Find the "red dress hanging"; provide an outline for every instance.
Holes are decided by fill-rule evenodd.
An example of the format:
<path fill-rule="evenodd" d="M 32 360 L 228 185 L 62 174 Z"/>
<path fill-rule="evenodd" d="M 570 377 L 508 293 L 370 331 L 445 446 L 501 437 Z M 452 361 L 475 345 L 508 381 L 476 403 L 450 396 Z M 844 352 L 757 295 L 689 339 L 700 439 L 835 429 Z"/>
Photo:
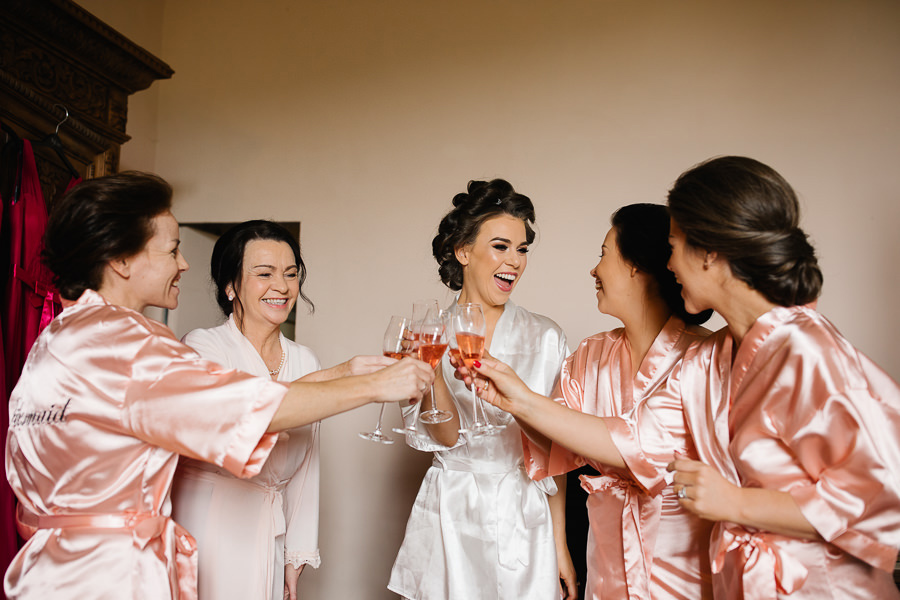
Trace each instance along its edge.
<path fill-rule="evenodd" d="M 10 243 L 3 254 L 9 257 L 9 273 L 5 287 L 5 293 L 0 300 L 0 325 L 2 325 L 3 353 L 0 357 L 5 367 L 0 375 L 2 399 L 0 403 L 0 439 L 5 440 L 9 421 L 9 396 L 18 379 L 27 355 L 38 335 L 60 310 L 59 297 L 52 283 L 52 273 L 40 260 L 48 217 L 32 147 L 28 140 L 23 140 L 16 176 L 17 197 L 7 198 L 3 205 L 3 218 L 7 235 L 3 241 Z M 4 571 L 17 552 L 14 496 L 7 483 L 4 463 L 2 483 L 0 487 L 0 521 L 3 533 L 0 537 L 0 570 Z M 80 181 L 73 178 L 66 191 Z"/>

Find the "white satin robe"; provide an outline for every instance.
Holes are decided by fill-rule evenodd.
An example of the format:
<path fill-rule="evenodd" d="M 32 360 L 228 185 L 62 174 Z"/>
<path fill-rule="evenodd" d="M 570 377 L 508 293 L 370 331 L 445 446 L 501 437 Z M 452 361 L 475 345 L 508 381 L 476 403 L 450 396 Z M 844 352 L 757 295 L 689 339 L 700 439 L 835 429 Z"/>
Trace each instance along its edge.
<path fill-rule="evenodd" d="M 278 600 L 283 598 L 285 561 L 296 567 L 307 564 L 317 568 L 320 564 L 318 544 L 319 477 L 319 422 L 307 426 L 282 432 L 260 473 L 251 478 L 241 479 L 214 464 L 190 459 L 180 460 L 172 493 L 173 517 L 195 537 L 199 552 L 199 592 L 201 600 L 244 600 L 248 598 Z M 268 368 L 249 340 L 241 334 L 232 317 L 216 328 L 193 330 L 182 339 L 203 357 L 229 368 L 268 378 Z M 277 380 L 289 382 L 321 368 L 312 350 L 281 336 L 280 340 L 285 359 Z"/>
<path fill-rule="evenodd" d="M 559 580 L 553 531 L 547 496 L 556 492 L 552 478 L 537 483 L 528 478 L 524 467 L 521 431 L 512 416 L 484 402 L 491 423 L 507 425 L 500 435 L 462 438 L 452 449 L 434 442 L 418 419 L 420 403 L 404 411 L 405 423 L 415 425 L 421 437 L 407 436 L 407 442 L 416 449 L 434 452 L 434 463 L 426 473 L 411 512 L 404 540 L 391 573 L 389 589 L 412 600 L 558 600 Z M 531 389 L 548 395 L 556 382 L 561 364 L 568 353 L 565 337 L 558 325 L 548 318 L 528 312 L 508 301 L 496 326 L 488 352 L 511 366 Z M 454 370 L 445 354 L 442 373 L 460 413 L 461 427 L 466 429 L 474 420 L 474 404 L 471 391 L 452 375 Z"/>
<path fill-rule="evenodd" d="M 735 352 L 732 336 L 724 329 L 688 351 L 682 363 L 681 384 L 684 395 L 684 409 L 701 461 L 714 466 L 733 483 L 745 487 L 760 487 L 789 492 L 824 541 L 807 541 L 724 522 L 716 523 L 711 546 L 715 598 L 763 600 L 900 598 L 891 576 L 900 542 L 900 386 L 843 338 L 833 325 L 810 307 L 777 307 L 757 319 Z"/>
<path fill-rule="evenodd" d="M 682 509 L 667 478 L 666 465 L 676 451 L 688 454 L 693 452 L 680 410 L 663 411 L 641 421 L 643 428 L 637 437 L 608 418 L 613 438 L 626 461 L 643 458 L 648 452 L 668 457 L 654 463 L 653 469 L 641 469 L 636 477 L 627 469 L 619 469 L 585 459 L 554 442 L 549 456 L 525 437 L 525 454 L 530 476 L 537 478 L 558 475 L 589 464 L 602 474 L 594 477 L 581 475 L 582 487 L 589 493 L 587 504 L 590 526 L 587 548 L 587 577 L 585 593 L 588 600 L 655 600 L 712 598 L 708 553 L 711 524 Z M 560 380 L 551 397 L 574 410 L 601 417 L 620 417 L 627 420 L 662 387 L 690 344 L 710 333 L 703 328 L 688 326 L 676 316 L 669 319 L 654 341 L 633 378 L 630 346 L 622 328 L 588 337 L 564 363 Z"/>
<path fill-rule="evenodd" d="M 167 327 L 125 307 L 109 305 L 98 293 L 88 290 L 43 331 L 31 352 L 10 401 L 11 422 L 6 445 L 6 468 L 9 482 L 20 503 L 20 530 L 29 538 L 8 569 L 3 587 L 9 599 L 114 599 L 155 600 L 196 598 L 196 561 L 193 538 L 170 518 L 169 493 L 179 454 L 213 462 L 244 478 L 259 472 L 278 436 L 265 433 L 288 388 L 283 384 L 224 368 L 203 358 L 177 340 Z"/>

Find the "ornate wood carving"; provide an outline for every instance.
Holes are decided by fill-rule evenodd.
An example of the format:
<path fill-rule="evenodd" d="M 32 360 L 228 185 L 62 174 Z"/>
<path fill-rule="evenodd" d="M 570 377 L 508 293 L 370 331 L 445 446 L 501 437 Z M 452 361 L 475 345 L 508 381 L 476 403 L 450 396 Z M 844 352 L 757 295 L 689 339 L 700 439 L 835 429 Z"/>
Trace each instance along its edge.
<path fill-rule="evenodd" d="M 117 171 L 121 144 L 130 139 L 126 132 L 128 96 L 149 86 L 154 80 L 172 77 L 173 70 L 161 60 L 139 47 L 70 0 L 0 0 L 0 121 L 16 130 L 23 138 L 38 140 L 55 131 L 64 114 L 60 104 L 68 110 L 69 116 L 58 132 L 70 161 L 85 178 Z M 46 198 L 52 202 L 65 187 L 70 177 L 66 169 L 52 151 L 40 149 L 39 168 Z"/>

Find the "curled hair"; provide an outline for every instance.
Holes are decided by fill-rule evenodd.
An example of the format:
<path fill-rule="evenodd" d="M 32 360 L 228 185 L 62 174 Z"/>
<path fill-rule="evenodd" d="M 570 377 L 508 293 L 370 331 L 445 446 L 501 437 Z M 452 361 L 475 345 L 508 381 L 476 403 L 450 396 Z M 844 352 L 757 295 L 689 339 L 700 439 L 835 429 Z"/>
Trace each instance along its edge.
<path fill-rule="evenodd" d="M 233 313 L 233 302 L 227 298 L 227 289 L 230 284 L 237 294 L 240 290 L 245 251 L 248 243 L 254 240 L 269 240 L 286 243 L 290 247 L 299 271 L 299 295 L 313 312 L 314 305 L 301 289 L 307 275 L 307 270 L 301 255 L 299 244 L 295 237 L 282 225 L 268 220 L 251 220 L 233 226 L 220 236 L 214 246 L 211 258 L 210 273 L 216 288 L 215 293 L 216 301 L 226 317 Z"/>
<path fill-rule="evenodd" d="M 681 286 L 677 281 L 673 272 L 668 269 L 668 263 L 671 253 L 671 247 L 668 240 L 670 220 L 668 211 L 664 205 L 642 203 L 625 206 L 617 210 L 611 218 L 611 223 L 616 233 L 617 247 L 623 259 L 641 271 L 651 276 L 654 283 L 656 292 L 673 314 L 689 324 L 702 324 L 712 316 L 712 310 L 706 310 L 698 314 L 691 314 L 686 311 L 681 292 Z"/>
<path fill-rule="evenodd" d="M 112 260 L 131 257 L 139 253 L 155 233 L 153 219 L 171 209 L 172 188 L 165 180 L 153 174 L 129 171 L 85 181 L 72 188 L 52 209 L 46 230 L 42 258 L 54 276 L 54 283 L 63 299 L 76 300 L 87 289 L 97 290 L 101 287 L 105 266 Z"/>
<path fill-rule="evenodd" d="M 673 219 L 684 233 L 688 244 L 706 251 L 715 252 L 727 260 L 734 275 L 764 295 L 769 301 L 782 306 L 803 305 L 819 297 L 823 280 L 814 249 L 799 225 L 799 205 L 795 192 L 783 177 L 767 165 L 746 157 L 727 156 L 709 160 L 685 172 L 678 178 L 668 196 L 668 205 Z"/>
<path fill-rule="evenodd" d="M 503 179 L 496 179 L 489 181 L 469 181 L 466 192 L 455 195 L 452 201 L 453 207 L 440 222 L 437 235 L 433 238 L 432 245 L 433 255 L 438 264 L 438 271 L 443 283 L 456 292 L 462 288 L 463 280 L 463 268 L 457 259 L 455 253 L 456 249 L 472 244 L 477 237 L 482 224 L 489 219 L 501 215 L 509 215 L 523 221 L 526 232 L 526 240 L 529 245 L 534 241 L 535 233 L 531 225 L 535 222 L 535 212 L 531 200 L 526 196 L 515 192 L 511 184 Z"/>

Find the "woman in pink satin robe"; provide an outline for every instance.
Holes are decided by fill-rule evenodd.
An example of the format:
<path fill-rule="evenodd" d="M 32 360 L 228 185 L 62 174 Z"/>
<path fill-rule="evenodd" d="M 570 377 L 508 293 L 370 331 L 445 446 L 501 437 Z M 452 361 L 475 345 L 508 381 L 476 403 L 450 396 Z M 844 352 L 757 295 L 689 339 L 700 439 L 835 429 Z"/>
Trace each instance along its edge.
<path fill-rule="evenodd" d="M 822 278 L 813 249 L 799 225 L 799 206 L 793 189 L 777 172 L 757 161 L 742 157 L 722 157 L 705 162 L 681 175 L 669 194 L 673 251 L 670 266 L 682 284 L 688 310 L 714 309 L 724 317 L 728 327 L 689 349 L 676 376 L 683 395 L 683 408 L 701 461 L 680 458 L 672 464 L 681 505 L 715 524 L 711 546 L 716 599 L 760 599 L 899 598 L 892 576 L 900 540 L 900 387 L 852 345 L 810 305 L 820 293 Z"/>
<path fill-rule="evenodd" d="M 47 228 L 45 257 L 67 307 L 38 338 L 10 400 L 10 426 L 6 444 L 6 475 L 19 500 L 19 527 L 27 541 L 8 569 L 3 586 L 8 599 L 83 598 L 196 599 L 196 558 L 193 538 L 170 518 L 169 494 L 178 454 L 212 462 L 243 478 L 257 474 L 274 446 L 279 430 L 301 426 L 371 401 L 397 401 L 420 396 L 433 379 L 429 365 L 408 358 L 396 363 L 372 356 L 370 374 L 321 383 L 282 383 L 219 367 L 180 343 L 168 328 L 140 314 L 146 306 L 177 307 L 178 279 L 188 265 L 179 252 L 178 225 L 170 211 L 172 188 L 156 175 L 124 173 L 80 183 L 56 206 Z"/>
<path fill-rule="evenodd" d="M 525 453 L 530 476 L 537 478 L 569 472 L 588 462 L 601 473 L 598 477 L 581 476 L 582 486 L 589 492 L 587 503 L 590 525 L 588 541 L 586 598 L 593 599 L 677 599 L 712 598 L 707 553 L 710 526 L 680 507 L 665 477 L 667 460 L 658 460 L 654 468 L 630 472 L 628 462 L 638 462 L 652 448 L 670 459 L 676 449 L 687 453 L 690 449 L 680 410 L 654 412 L 660 420 L 643 419 L 645 430 L 639 440 L 619 433 L 627 429 L 609 425 L 614 445 L 606 445 L 605 454 L 581 456 L 571 437 L 573 429 L 546 427 L 555 415 L 583 417 L 574 427 L 598 428 L 630 416 L 643 408 L 650 396 L 666 385 L 667 377 L 689 345 L 709 332 L 697 326 L 711 315 L 688 315 L 680 295 L 680 287 L 666 267 L 670 252 L 668 241 L 669 215 L 664 205 L 638 204 L 621 208 L 612 216 L 612 226 L 603 242 L 600 262 L 591 271 L 597 291 L 598 310 L 621 319 L 625 327 L 586 338 L 566 361 L 552 397 L 569 411 L 544 399 L 540 406 L 555 411 L 543 416 L 539 410 L 527 417 L 514 409 L 514 414 L 532 428 L 534 441 L 526 438 Z M 547 453 L 544 433 L 553 441 Z"/>

